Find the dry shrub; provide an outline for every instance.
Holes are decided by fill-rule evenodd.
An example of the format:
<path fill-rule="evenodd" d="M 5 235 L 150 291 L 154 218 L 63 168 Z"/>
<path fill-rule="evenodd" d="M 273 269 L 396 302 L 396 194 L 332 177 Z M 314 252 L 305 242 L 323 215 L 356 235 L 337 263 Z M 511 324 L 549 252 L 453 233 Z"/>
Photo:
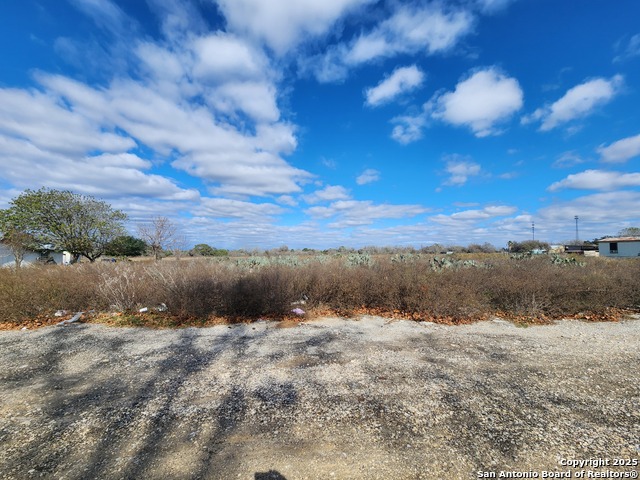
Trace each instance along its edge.
<path fill-rule="evenodd" d="M 297 300 L 301 297 L 300 288 L 297 282 L 297 273 L 294 267 L 278 265 L 263 267 L 255 272 L 247 272 L 227 283 L 224 294 L 224 314 L 234 317 L 246 317 L 253 318 L 261 316 L 284 316 L 290 312 L 292 302 Z"/>
<path fill-rule="evenodd" d="M 104 307 L 96 298 L 97 278 L 92 269 L 87 269 L 82 266 L 78 268 L 68 268 L 45 266 L 31 266 L 26 268 L 14 269 L 3 269 L 0 273 L 0 309 L 2 320 L 17 321 L 42 315 L 48 315 L 58 310 L 78 311 Z"/>
<path fill-rule="evenodd" d="M 212 316 L 254 319 L 260 317 L 283 317 L 291 312 L 293 302 L 307 296 L 307 308 L 329 310 L 345 315 L 365 309 L 382 313 L 400 313 L 410 318 L 445 318 L 453 322 L 481 318 L 497 313 L 514 316 L 558 318 L 582 314 L 601 314 L 612 308 L 640 308 L 640 259 L 613 260 L 602 258 L 581 259 L 586 265 L 553 265 L 548 257 L 515 260 L 498 254 L 484 257 L 474 266 L 457 266 L 445 269 L 434 269 L 428 258 L 421 257 L 407 262 L 392 262 L 390 257 L 377 256 L 374 263 L 348 266 L 342 257 L 298 265 L 265 265 L 252 269 L 236 266 L 232 261 L 224 262 L 201 259 L 177 262 L 86 264 L 67 267 L 54 266 L 32 267 L 17 270 L 5 269 L 0 272 L 0 308 L 3 320 L 16 321 L 41 315 L 50 315 L 58 309 L 73 311 L 118 309 L 123 311 L 166 304 L 171 315 L 181 319 L 204 318 Z"/>
<path fill-rule="evenodd" d="M 153 263 L 145 268 L 145 276 L 147 283 L 147 291 L 144 304 L 149 305 L 158 305 L 164 303 L 168 308 L 170 312 L 182 318 L 193 317 L 202 317 L 212 314 L 218 314 L 222 301 L 222 289 L 230 273 L 226 268 L 203 259 L 198 259 L 193 261 L 163 262 Z"/>

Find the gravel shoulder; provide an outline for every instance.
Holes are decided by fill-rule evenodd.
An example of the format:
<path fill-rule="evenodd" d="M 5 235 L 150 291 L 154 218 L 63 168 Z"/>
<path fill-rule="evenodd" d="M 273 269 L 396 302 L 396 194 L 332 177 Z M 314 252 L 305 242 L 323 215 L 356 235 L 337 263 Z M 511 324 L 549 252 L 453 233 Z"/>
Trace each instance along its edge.
<path fill-rule="evenodd" d="M 87 324 L 0 333 L 0 479 L 277 479 L 480 479 L 480 472 L 569 471 L 561 460 L 640 458 L 640 316 L 614 323 L 560 322 L 553 325 L 523 328 L 500 320 L 455 327 L 369 317 L 356 320 L 325 318 L 284 329 L 277 322 L 178 330 L 120 329 Z M 638 467 L 607 466 L 590 470 L 637 473 Z"/>

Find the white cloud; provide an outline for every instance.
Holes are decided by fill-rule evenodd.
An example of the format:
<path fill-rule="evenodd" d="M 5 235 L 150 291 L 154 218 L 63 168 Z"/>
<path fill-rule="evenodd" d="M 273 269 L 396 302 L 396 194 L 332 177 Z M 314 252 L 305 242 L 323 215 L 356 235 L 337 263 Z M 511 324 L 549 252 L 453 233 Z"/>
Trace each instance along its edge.
<path fill-rule="evenodd" d="M 622 75 L 616 75 L 610 79 L 598 78 L 583 83 L 568 90 L 564 96 L 552 104 L 539 108 L 532 114 L 523 118 L 521 122 L 526 123 L 541 121 L 540 131 L 548 131 L 568 122 L 588 116 L 597 108 L 609 102 L 620 92 L 624 81 Z"/>
<path fill-rule="evenodd" d="M 337 20 L 347 13 L 372 1 L 371 0 L 298 0 L 294 2 L 287 0 L 271 0 L 267 2 L 263 0 L 218 0 L 218 5 L 227 19 L 228 26 L 235 31 L 248 34 L 259 40 L 263 41 L 278 54 L 282 55 L 295 47 L 302 41 L 311 37 L 316 37 L 327 33 Z"/>
<path fill-rule="evenodd" d="M 454 213 L 449 215 L 440 214 L 430 217 L 430 220 L 442 224 L 453 224 L 461 222 L 472 222 L 507 216 L 514 214 L 518 210 L 516 207 L 505 205 L 496 205 L 492 206 L 488 206 L 481 209 L 472 209 Z"/>
<path fill-rule="evenodd" d="M 377 106 L 388 102 L 402 94 L 415 89 L 424 83 L 424 73 L 417 67 L 413 64 L 412 66 L 399 68 L 395 69 L 392 74 L 382 81 L 375 87 L 370 88 L 365 91 L 366 103 L 371 106 Z"/>
<path fill-rule="evenodd" d="M 573 174 L 558 182 L 553 183 L 548 189 L 551 192 L 567 188 L 572 189 L 601 190 L 606 191 L 619 189 L 629 187 L 635 187 L 640 186 L 640 173 L 626 173 L 597 170 L 587 170 L 577 174 Z"/>
<path fill-rule="evenodd" d="M 640 191 L 617 191 L 598 193 L 584 196 L 565 202 L 555 203 L 538 211 L 536 215 L 540 222 L 536 221 L 536 226 L 545 224 L 549 230 L 566 231 L 564 238 L 573 238 L 575 225 L 573 220 L 575 215 L 579 215 L 580 221 L 580 230 L 582 238 L 591 238 L 613 233 L 620 229 L 616 225 L 623 225 L 627 222 L 640 220 L 637 207 L 640 203 Z M 591 232 L 585 231 L 588 226 Z"/>
<path fill-rule="evenodd" d="M 639 135 L 628 137 L 617 141 L 606 147 L 602 145 L 596 151 L 601 155 L 602 161 L 609 163 L 624 163 L 630 159 L 640 155 L 640 133 Z"/>
<path fill-rule="evenodd" d="M 186 69 L 181 59 L 173 52 L 156 44 L 149 42 L 140 42 L 135 49 L 136 55 L 141 63 L 141 67 L 146 69 L 148 73 L 157 78 L 163 78 L 172 81 L 178 80 L 185 75 Z"/>
<path fill-rule="evenodd" d="M 511 3 L 515 0 L 476 0 L 479 7 L 483 13 L 494 13 L 500 10 L 504 9 Z"/>
<path fill-rule="evenodd" d="M 3 174 L 4 179 L 24 188 L 38 188 L 42 186 L 63 189 L 71 188 L 75 192 L 107 198 L 118 198 L 124 196 L 152 197 L 163 200 L 182 200 L 195 201 L 200 197 L 197 190 L 180 188 L 175 182 L 164 176 L 144 172 L 152 167 L 150 162 L 130 153 L 90 155 L 76 158 L 63 154 L 58 154 L 41 149 L 25 140 L 8 137 L 0 134 L 0 164 L 4 165 Z M 81 181 L 73 180 L 81 177 Z"/>
<path fill-rule="evenodd" d="M 261 122 L 274 122 L 278 120 L 280 115 L 276 100 L 276 90 L 274 86 L 268 83 L 262 82 L 242 82 L 232 81 L 212 90 L 207 96 L 208 103 L 219 112 L 229 114 L 236 112 L 243 112 L 256 121 Z"/>
<path fill-rule="evenodd" d="M 399 116 L 392 119 L 391 122 L 395 125 L 391 134 L 391 138 L 404 145 L 411 143 L 420 139 L 423 135 L 422 131 L 427 123 L 427 118 L 425 113 L 413 116 L 409 115 Z"/>
<path fill-rule="evenodd" d="M 131 20 L 115 3 L 110 0 L 69 0 L 73 5 L 93 20 L 100 27 L 116 35 L 120 35 L 131 30 L 133 24 Z"/>
<path fill-rule="evenodd" d="M 197 78 L 204 80 L 224 81 L 231 80 L 254 80 L 262 77 L 267 69 L 268 62 L 265 55 L 245 40 L 230 34 L 219 32 L 214 34 L 198 38 L 194 41 L 192 46 L 196 61 L 193 71 Z"/>
<path fill-rule="evenodd" d="M 203 217 L 224 218 L 234 218 L 247 220 L 264 219 L 271 216 L 283 213 L 283 208 L 275 204 L 267 203 L 256 203 L 225 198 L 203 198 L 199 206 L 193 209 L 193 213 L 197 216 Z"/>
<path fill-rule="evenodd" d="M 207 23 L 202 17 L 196 3 L 189 0 L 145 0 L 151 10 L 157 17 L 161 24 L 165 37 L 172 40 L 181 39 L 204 33 L 207 29 Z"/>
<path fill-rule="evenodd" d="M 427 211 L 428 210 L 419 205 L 403 205 L 375 204 L 371 201 L 341 200 L 332 203 L 328 206 L 319 206 L 310 208 L 304 211 L 313 218 L 326 219 L 338 217 L 328 225 L 332 228 L 344 228 L 368 225 L 379 219 L 395 219 L 413 217 Z"/>
<path fill-rule="evenodd" d="M 640 34 L 634 34 L 629 40 L 629 41 L 623 49 L 624 51 L 619 55 L 614 58 L 614 62 L 619 62 L 633 57 L 640 56 Z"/>
<path fill-rule="evenodd" d="M 571 151 L 570 152 L 566 152 L 561 155 L 553 164 L 553 168 L 566 168 L 581 164 L 586 161 L 579 155 L 575 152 Z"/>
<path fill-rule="evenodd" d="M 307 204 L 313 204 L 323 202 L 349 199 L 350 197 L 349 193 L 347 189 L 341 186 L 333 186 L 329 185 L 324 188 L 316 191 L 311 194 L 301 196 Z"/>
<path fill-rule="evenodd" d="M 243 109 L 258 122 L 249 130 L 242 122 L 238 126 L 217 118 L 211 107 L 190 101 L 189 93 L 178 90 L 169 95 L 155 83 L 121 78 L 102 88 L 94 88 L 64 77 L 40 73 L 37 78 L 44 90 L 0 89 L 0 131 L 11 137 L 22 139 L 45 153 L 65 155 L 79 162 L 88 152 L 123 153 L 143 144 L 160 157 L 173 159 L 172 165 L 202 179 L 216 194 L 251 195 L 287 194 L 300 191 L 299 183 L 312 178 L 309 173 L 293 167 L 281 157 L 296 149 L 295 126 L 283 122 L 273 123 L 279 115 L 269 84 L 240 83 L 236 89 L 222 90 L 234 108 Z M 265 92 L 260 102 L 244 103 L 239 97 L 244 92 Z M 77 183 L 73 179 L 81 179 L 85 172 L 81 169 L 72 171 L 68 179 L 69 184 Z M 215 96 L 215 88 L 195 84 L 192 88 Z"/>
<path fill-rule="evenodd" d="M 104 130 L 107 126 L 77 113 L 61 104 L 56 97 L 42 92 L 0 88 L 0 131 L 17 138 L 28 139 L 38 148 L 58 153 L 79 154 L 92 150 L 99 150 L 105 152 L 118 152 L 135 147 L 135 141 L 129 137 L 114 133 L 113 128 Z"/>
<path fill-rule="evenodd" d="M 383 21 L 369 33 L 361 35 L 349 48 L 345 56 L 345 63 L 355 65 L 367 62 L 383 57 L 393 57 L 399 54 L 414 54 L 422 50 L 428 54 L 432 54 L 446 51 L 452 48 L 462 37 L 470 32 L 473 26 L 473 16 L 465 10 L 446 9 L 440 4 L 421 5 L 402 5 L 395 11 L 391 17 Z"/>
<path fill-rule="evenodd" d="M 385 58 L 393 58 L 399 55 L 414 55 L 421 52 L 428 56 L 449 51 L 455 47 L 462 38 L 472 32 L 475 18 L 470 11 L 447 7 L 441 2 L 435 2 L 427 5 L 394 3 L 394 8 L 389 17 L 383 20 L 370 30 L 356 37 L 337 44 L 330 48 L 322 55 L 300 61 L 302 69 L 313 73 L 320 82 L 333 82 L 343 80 L 348 74 L 350 68 Z"/>
<path fill-rule="evenodd" d="M 380 179 L 380 172 L 374 169 L 365 169 L 356 179 L 356 183 L 359 185 L 363 185 L 375 182 Z"/>
<path fill-rule="evenodd" d="M 465 160 L 461 156 L 453 155 L 447 162 L 446 171 L 450 176 L 448 180 L 443 184 L 451 186 L 462 186 L 468 181 L 469 177 L 478 176 L 481 172 L 481 166 L 478 164 L 471 161 Z"/>
<path fill-rule="evenodd" d="M 288 195 L 282 195 L 278 197 L 277 196 L 276 201 L 281 204 L 292 207 L 294 207 L 298 206 L 298 203 L 292 196 Z"/>
<path fill-rule="evenodd" d="M 456 126 L 468 126 L 478 138 L 499 133 L 496 125 L 507 120 L 523 106 L 523 93 L 516 79 L 507 76 L 493 67 L 477 71 L 467 78 L 458 83 L 454 91 L 434 96 L 428 104 L 426 109 L 432 109 L 432 117 L 446 122 Z"/>

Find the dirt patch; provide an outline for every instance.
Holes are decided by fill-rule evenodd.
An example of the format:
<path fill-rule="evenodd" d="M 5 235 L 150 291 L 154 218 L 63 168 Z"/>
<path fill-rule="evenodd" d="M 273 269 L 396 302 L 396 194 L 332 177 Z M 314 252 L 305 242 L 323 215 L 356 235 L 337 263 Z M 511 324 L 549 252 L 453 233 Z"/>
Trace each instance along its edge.
<path fill-rule="evenodd" d="M 209 479 L 463 479 L 478 478 L 478 472 L 568 471 L 560 460 L 640 458 L 640 318 L 613 323 L 559 322 L 553 325 L 522 328 L 500 320 L 455 327 L 366 316 L 360 321 L 329 319 L 283 325 L 267 322 L 174 330 L 118 329 L 93 324 L 0 332 L 0 478 Z M 593 472 L 632 471 L 636 466 L 591 468 Z"/>

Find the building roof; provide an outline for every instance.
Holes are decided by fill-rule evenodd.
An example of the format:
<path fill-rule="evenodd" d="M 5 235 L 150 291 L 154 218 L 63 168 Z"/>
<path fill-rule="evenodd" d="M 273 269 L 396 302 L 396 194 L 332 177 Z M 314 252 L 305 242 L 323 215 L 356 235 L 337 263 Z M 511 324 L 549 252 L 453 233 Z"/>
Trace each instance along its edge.
<path fill-rule="evenodd" d="M 609 238 L 605 238 L 598 240 L 598 243 L 605 242 L 609 243 L 610 242 L 640 242 L 640 237 L 607 237 Z"/>

